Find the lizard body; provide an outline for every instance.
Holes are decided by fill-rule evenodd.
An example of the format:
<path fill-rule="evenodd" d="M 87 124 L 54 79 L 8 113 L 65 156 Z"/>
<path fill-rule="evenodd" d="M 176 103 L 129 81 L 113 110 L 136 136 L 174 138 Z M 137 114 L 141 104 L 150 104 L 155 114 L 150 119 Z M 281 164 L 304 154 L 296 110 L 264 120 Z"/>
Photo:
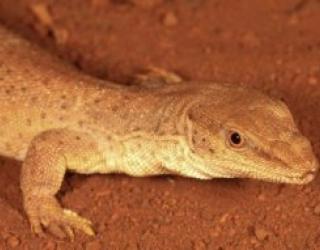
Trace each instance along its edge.
<path fill-rule="evenodd" d="M 39 48 L 0 26 L 0 154 L 22 161 L 21 184 L 24 207 L 34 232 L 40 235 L 45 227 L 55 234 L 65 234 L 73 238 L 73 229 L 79 229 L 88 234 L 93 234 L 90 222 L 73 212 L 61 207 L 55 197 L 60 188 L 66 171 L 72 171 L 85 174 L 98 173 L 124 173 L 135 176 L 146 176 L 164 174 L 173 174 L 202 179 L 243 177 L 278 182 L 304 184 L 312 180 L 318 167 L 318 163 L 313 153 L 310 143 L 298 130 L 290 112 L 284 103 L 253 90 L 227 84 L 205 83 L 191 83 L 168 84 L 158 89 L 127 87 L 96 79 L 78 72 L 71 66 L 50 55 Z"/>

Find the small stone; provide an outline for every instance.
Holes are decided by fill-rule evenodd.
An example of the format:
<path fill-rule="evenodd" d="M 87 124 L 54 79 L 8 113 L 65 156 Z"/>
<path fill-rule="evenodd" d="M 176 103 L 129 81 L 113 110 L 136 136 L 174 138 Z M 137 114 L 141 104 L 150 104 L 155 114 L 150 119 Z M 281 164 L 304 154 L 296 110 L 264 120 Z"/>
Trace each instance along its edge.
<path fill-rule="evenodd" d="M 231 237 L 235 236 L 236 232 L 236 230 L 232 228 L 231 230 L 230 228 L 229 235 Z"/>
<path fill-rule="evenodd" d="M 49 12 L 48 6 L 46 4 L 42 3 L 38 3 L 30 6 L 31 11 L 37 18 L 42 24 L 48 27 L 51 27 L 53 24 L 53 20 L 51 15 Z"/>
<path fill-rule="evenodd" d="M 228 218 L 229 216 L 230 215 L 226 213 L 222 215 L 219 221 L 221 224 L 224 224 Z"/>
<path fill-rule="evenodd" d="M 289 18 L 288 23 L 290 25 L 295 25 L 299 23 L 300 22 L 299 18 L 295 15 L 293 15 Z"/>
<path fill-rule="evenodd" d="M 213 237 L 219 237 L 219 235 L 220 235 L 222 230 L 221 229 L 219 226 L 215 226 L 217 227 L 213 227 L 213 228 L 209 230 L 210 235 Z"/>
<path fill-rule="evenodd" d="M 7 244 L 10 248 L 14 248 L 18 246 L 19 246 L 20 242 L 20 241 L 17 237 L 13 236 L 11 236 L 7 238 Z"/>
<path fill-rule="evenodd" d="M 320 205 L 319 203 L 316 207 L 315 205 L 314 212 L 316 215 L 320 215 Z"/>
<path fill-rule="evenodd" d="M 312 76 L 311 75 L 308 79 L 308 83 L 311 85 L 317 85 L 318 83 L 318 79 L 316 77 Z"/>
<path fill-rule="evenodd" d="M 164 14 L 162 22 L 164 23 L 162 24 L 168 27 L 171 27 L 177 25 L 178 21 L 176 14 L 173 12 L 168 12 Z"/>
<path fill-rule="evenodd" d="M 264 228 L 260 226 L 256 226 L 254 229 L 254 231 L 256 238 L 260 241 L 262 241 L 268 238 L 270 234 L 271 233 Z"/>
<path fill-rule="evenodd" d="M 171 177 L 168 177 L 167 180 L 170 184 L 175 184 L 175 179 Z"/>
<path fill-rule="evenodd" d="M 312 190 L 313 189 L 309 186 L 306 186 L 303 190 L 303 192 L 307 194 L 311 192 Z"/>
<path fill-rule="evenodd" d="M 62 28 L 53 28 L 53 32 L 55 40 L 58 45 L 64 45 L 66 44 L 69 37 L 69 33 L 66 29 Z"/>
<path fill-rule="evenodd" d="M 205 250 L 207 249 L 206 245 L 204 241 L 195 241 L 193 244 L 193 249 L 196 250 Z"/>
<path fill-rule="evenodd" d="M 254 247 L 258 247 L 260 244 L 260 242 L 254 237 L 253 236 L 250 240 L 250 242 Z"/>
<path fill-rule="evenodd" d="M 257 200 L 264 201 L 265 201 L 266 197 L 265 198 L 265 194 L 261 193 L 262 194 L 259 194 L 257 198 L 259 199 Z"/>
<path fill-rule="evenodd" d="M 5 240 L 11 236 L 11 234 L 9 232 L 5 231 L 4 231 L 0 233 L 0 235 L 4 240 L 5 238 Z"/>
<path fill-rule="evenodd" d="M 102 246 L 101 242 L 99 240 L 96 240 L 86 243 L 85 249 L 88 250 L 98 250 L 103 249 Z"/>
<path fill-rule="evenodd" d="M 273 209 L 277 212 L 281 211 L 281 206 L 278 205 Z"/>

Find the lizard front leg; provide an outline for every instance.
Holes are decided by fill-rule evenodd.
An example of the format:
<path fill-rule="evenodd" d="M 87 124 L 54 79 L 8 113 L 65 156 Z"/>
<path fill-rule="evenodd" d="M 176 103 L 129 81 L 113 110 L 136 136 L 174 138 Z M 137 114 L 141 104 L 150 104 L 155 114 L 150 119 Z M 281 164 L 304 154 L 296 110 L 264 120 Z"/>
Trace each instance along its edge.
<path fill-rule="evenodd" d="M 45 228 L 58 237 L 67 237 L 74 238 L 74 229 L 80 230 L 89 235 L 94 235 L 91 222 L 81 217 L 74 212 L 67 209 L 62 208 L 55 196 L 60 189 L 66 170 L 72 170 L 76 172 L 89 173 L 97 171 L 97 165 L 103 164 L 103 158 L 94 140 L 86 134 L 64 130 L 53 130 L 44 132 L 33 139 L 27 153 L 26 158 L 22 167 L 21 182 L 21 186 L 25 211 L 29 219 L 33 232 L 37 234 L 43 234 L 43 228 Z"/>

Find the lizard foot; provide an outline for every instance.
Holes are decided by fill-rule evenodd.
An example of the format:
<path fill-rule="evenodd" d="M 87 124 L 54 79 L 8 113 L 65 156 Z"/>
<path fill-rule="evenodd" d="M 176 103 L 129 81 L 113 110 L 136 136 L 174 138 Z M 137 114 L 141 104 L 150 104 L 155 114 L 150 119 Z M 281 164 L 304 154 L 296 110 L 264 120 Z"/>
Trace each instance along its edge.
<path fill-rule="evenodd" d="M 44 235 L 44 229 L 45 229 L 55 236 L 59 238 L 68 238 L 73 241 L 74 237 L 74 230 L 79 230 L 83 232 L 88 235 L 92 236 L 95 234 L 92 228 L 92 223 L 88 220 L 80 216 L 76 213 L 70 210 L 62 208 L 55 199 L 43 202 L 39 205 L 30 209 L 26 206 L 26 211 L 28 215 L 31 226 L 32 231 L 37 235 L 42 236 Z"/>
<path fill-rule="evenodd" d="M 151 89 L 162 87 L 163 85 L 170 84 L 174 84 L 182 82 L 183 80 L 180 76 L 172 72 L 167 71 L 164 69 L 156 67 L 151 66 L 147 68 L 145 73 L 136 74 L 133 80 L 133 84 L 137 86 L 140 86 Z"/>

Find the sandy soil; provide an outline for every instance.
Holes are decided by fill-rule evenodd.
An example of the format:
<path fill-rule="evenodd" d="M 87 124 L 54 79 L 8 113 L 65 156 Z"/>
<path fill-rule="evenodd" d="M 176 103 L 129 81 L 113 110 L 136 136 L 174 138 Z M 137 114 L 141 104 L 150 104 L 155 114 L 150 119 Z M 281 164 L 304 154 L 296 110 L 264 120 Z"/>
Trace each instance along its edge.
<path fill-rule="evenodd" d="M 203 0 L 54 0 L 43 1 L 23 0 L 0 0 L 0 20 L 13 29 L 77 65 L 81 70 L 99 77 L 124 83 L 128 82 L 134 73 L 151 65 L 174 71 L 188 79 L 208 79 L 220 82 L 245 83 L 285 99 L 291 109 L 302 131 L 313 143 L 316 153 L 320 157 L 320 0 L 268 0 L 264 1 L 246 0 L 237 1 Z M 93 221 L 98 233 L 97 237 L 92 238 L 79 234 L 75 242 L 56 241 L 53 237 L 40 239 L 33 236 L 23 211 L 19 185 L 20 163 L 7 159 L 0 159 L 0 249 L 220 249 L 320 249 L 320 177 L 308 186 L 293 186 L 258 182 L 251 180 L 228 180 L 200 181 L 175 177 L 133 178 L 118 175 L 106 176 L 92 176 L 68 175 L 60 195 L 63 205 L 79 212 Z"/>

